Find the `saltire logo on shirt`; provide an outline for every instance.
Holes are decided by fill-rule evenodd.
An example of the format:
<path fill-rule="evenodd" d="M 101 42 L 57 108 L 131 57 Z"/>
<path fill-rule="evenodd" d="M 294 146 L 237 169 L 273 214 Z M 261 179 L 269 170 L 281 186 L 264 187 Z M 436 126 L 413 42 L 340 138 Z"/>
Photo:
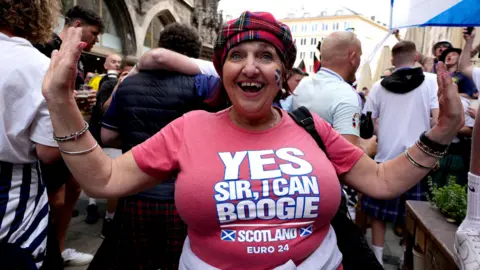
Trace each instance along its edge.
<path fill-rule="evenodd" d="M 221 240 L 226 241 L 234 242 L 236 237 L 236 231 L 234 230 L 222 230 L 221 233 Z"/>
<path fill-rule="evenodd" d="M 301 237 L 305 237 L 310 235 L 312 234 L 313 226 L 313 225 L 311 225 L 306 227 L 300 228 L 300 235 Z"/>

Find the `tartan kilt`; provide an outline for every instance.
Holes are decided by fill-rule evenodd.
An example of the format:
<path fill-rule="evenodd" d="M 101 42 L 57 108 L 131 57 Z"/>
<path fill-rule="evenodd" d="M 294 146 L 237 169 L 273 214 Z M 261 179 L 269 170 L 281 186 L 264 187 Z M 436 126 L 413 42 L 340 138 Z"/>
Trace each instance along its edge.
<path fill-rule="evenodd" d="M 178 269 L 178 265 L 184 241 L 187 235 L 187 227 L 178 214 L 175 205 L 173 201 L 159 201 L 151 199 L 132 197 L 120 199 L 117 208 L 114 220 L 114 232 L 105 239 L 96 254 L 88 269 L 126 269 L 130 270 L 141 269 Z"/>
<path fill-rule="evenodd" d="M 427 199 L 428 186 L 427 177 L 426 177 L 409 190 L 403 194 L 404 200 L 400 197 L 390 200 L 381 200 L 375 199 L 365 195 L 362 196 L 362 210 L 366 215 L 375 219 L 380 220 L 387 222 L 395 222 L 399 221 L 403 222 L 405 218 L 405 201 L 409 200 L 422 201 L 426 201 Z"/>

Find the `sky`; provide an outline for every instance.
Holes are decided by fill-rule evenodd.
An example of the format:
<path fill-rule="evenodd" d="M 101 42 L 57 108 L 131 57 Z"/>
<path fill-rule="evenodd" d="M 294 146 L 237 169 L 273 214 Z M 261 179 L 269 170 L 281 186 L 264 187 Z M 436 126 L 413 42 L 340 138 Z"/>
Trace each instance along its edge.
<path fill-rule="evenodd" d="M 388 25 L 389 21 L 390 5 L 390 0 L 306 0 L 220 0 L 219 5 L 219 10 L 223 10 L 227 14 L 237 17 L 245 10 L 256 11 L 266 11 L 270 12 L 278 19 L 285 18 L 289 12 L 295 10 L 299 13 L 302 14 L 301 10 L 308 12 L 313 16 L 317 15 L 325 8 L 331 8 L 335 9 L 343 6 L 351 9 L 366 16 L 376 16 L 376 19 Z M 335 4 L 330 3 L 335 2 Z"/>

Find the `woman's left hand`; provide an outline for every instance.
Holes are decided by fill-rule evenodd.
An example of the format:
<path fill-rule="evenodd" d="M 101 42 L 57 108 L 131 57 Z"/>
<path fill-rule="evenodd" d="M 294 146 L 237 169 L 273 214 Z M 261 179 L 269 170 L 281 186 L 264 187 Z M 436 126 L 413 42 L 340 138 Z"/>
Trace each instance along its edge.
<path fill-rule="evenodd" d="M 464 110 L 458 92 L 458 88 L 456 84 L 454 84 L 451 77 L 447 71 L 445 64 L 443 62 L 439 62 L 437 72 L 438 91 L 439 111 L 439 116 L 436 125 L 426 134 L 430 139 L 441 144 L 450 144 L 451 140 L 456 136 L 458 132 L 464 125 Z"/>

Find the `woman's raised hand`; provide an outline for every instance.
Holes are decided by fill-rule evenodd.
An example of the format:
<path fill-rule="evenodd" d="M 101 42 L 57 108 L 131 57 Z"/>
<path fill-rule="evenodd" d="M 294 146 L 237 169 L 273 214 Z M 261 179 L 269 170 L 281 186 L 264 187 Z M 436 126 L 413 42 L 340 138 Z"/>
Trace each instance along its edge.
<path fill-rule="evenodd" d="M 439 110 L 439 115 L 437 123 L 428 134 L 431 139 L 442 144 L 449 144 L 453 138 L 457 135 L 458 131 L 464 126 L 464 110 L 458 92 L 458 88 L 456 84 L 454 84 L 450 75 L 447 71 L 445 64 L 439 61 L 437 71 L 438 92 Z"/>
<path fill-rule="evenodd" d="M 52 53 L 50 65 L 45 75 L 42 87 L 42 93 L 47 101 L 57 101 L 61 102 L 70 99 L 74 99 L 74 88 L 77 70 L 77 64 L 82 51 L 86 46 L 87 44 L 81 41 L 82 33 L 82 28 L 76 28 L 72 27 L 67 30 L 66 37 L 62 40 L 62 44 L 60 50 Z"/>

